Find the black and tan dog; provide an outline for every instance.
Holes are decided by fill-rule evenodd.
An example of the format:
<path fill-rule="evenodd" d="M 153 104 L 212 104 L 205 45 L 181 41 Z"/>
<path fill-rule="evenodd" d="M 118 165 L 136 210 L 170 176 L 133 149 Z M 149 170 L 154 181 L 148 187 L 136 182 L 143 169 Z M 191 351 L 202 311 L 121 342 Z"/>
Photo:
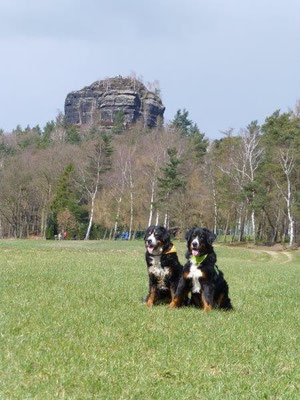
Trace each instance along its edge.
<path fill-rule="evenodd" d="M 232 310 L 231 302 L 228 296 L 229 288 L 222 272 L 216 267 L 216 256 L 212 244 L 216 237 L 213 232 L 205 228 L 200 228 L 196 227 L 191 229 L 187 232 L 185 237 L 187 241 L 188 250 L 186 254 L 187 262 L 184 267 L 183 274 L 177 288 L 174 299 L 169 306 L 172 308 L 179 307 L 184 304 L 189 293 L 191 292 L 191 303 L 197 307 L 204 308 L 205 311 L 209 311 L 213 308 L 218 308 L 226 310 Z"/>
<path fill-rule="evenodd" d="M 175 246 L 172 243 L 170 239 L 170 232 L 163 227 L 153 225 L 148 228 L 145 234 L 146 260 L 149 279 L 149 292 L 146 298 L 146 305 L 150 307 L 160 302 L 169 302 L 174 299 L 174 297 L 183 268 L 179 262 Z"/>

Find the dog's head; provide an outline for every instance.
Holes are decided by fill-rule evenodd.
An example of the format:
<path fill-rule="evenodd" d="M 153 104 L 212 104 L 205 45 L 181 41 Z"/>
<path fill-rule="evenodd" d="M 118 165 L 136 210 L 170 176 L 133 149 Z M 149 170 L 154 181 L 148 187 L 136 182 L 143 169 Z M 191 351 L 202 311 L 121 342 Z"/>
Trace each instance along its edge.
<path fill-rule="evenodd" d="M 148 227 L 146 231 L 144 239 L 145 241 L 145 246 L 148 252 L 153 255 L 161 255 L 163 251 L 167 249 L 170 245 L 170 232 L 165 228 L 161 226 L 157 226 L 153 225 Z"/>
<path fill-rule="evenodd" d="M 216 238 L 216 235 L 208 229 L 204 228 L 195 227 L 187 231 L 185 237 L 187 241 L 188 252 L 189 252 L 194 256 L 198 256 L 202 254 L 205 254 L 211 251 L 212 244 Z"/>

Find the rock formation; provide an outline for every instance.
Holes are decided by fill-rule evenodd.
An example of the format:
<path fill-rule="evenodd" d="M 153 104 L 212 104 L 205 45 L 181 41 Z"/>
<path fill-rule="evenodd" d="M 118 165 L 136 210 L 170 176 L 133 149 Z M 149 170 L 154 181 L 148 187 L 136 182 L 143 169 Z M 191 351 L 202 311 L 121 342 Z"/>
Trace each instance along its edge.
<path fill-rule="evenodd" d="M 156 125 L 158 116 L 162 118 L 165 109 L 159 96 L 152 92 L 148 91 L 146 87 L 139 81 L 133 78 L 124 78 L 120 77 L 110 78 L 94 82 L 93 84 L 78 91 L 74 91 L 68 94 L 65 101 L 65 116 L 68 123 L 81 125 L 90 123 L 96 120 L 100 121 L 100 124 L 108 128 L 112 126 L 115 119 L 116 113 L 122 111 L 125 125 L 133 124 L 139 120 L 146 126 L 151 127 Z"/>

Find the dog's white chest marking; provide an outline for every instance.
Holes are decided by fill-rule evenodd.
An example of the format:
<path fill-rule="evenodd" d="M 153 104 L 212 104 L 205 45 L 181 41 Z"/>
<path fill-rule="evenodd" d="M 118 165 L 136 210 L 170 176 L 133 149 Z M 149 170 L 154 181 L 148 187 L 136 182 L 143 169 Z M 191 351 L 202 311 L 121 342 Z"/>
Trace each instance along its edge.
<path fill-rule="evenodd" d="M 169 273 L 169 268 L 162 268 L 161 263 L 161 257 L 159 256 L 152 256 L 151 266 L 149 268 L 149 273 L 152 273 L 158 280 L 158 287 L 161 289 L 167 289 L 165 282 L 165 278 Z"/>
<path fill-rule="evenodd" d="M 199 278 L 201 278 L 203 275 L 200 269 L 197 268 L 197 264 L 195 264 L 192 262 L 191 264 L 190 271 L 187 277 L 192 279 L 192 293 L 200 293 L 201 288 Z"/>

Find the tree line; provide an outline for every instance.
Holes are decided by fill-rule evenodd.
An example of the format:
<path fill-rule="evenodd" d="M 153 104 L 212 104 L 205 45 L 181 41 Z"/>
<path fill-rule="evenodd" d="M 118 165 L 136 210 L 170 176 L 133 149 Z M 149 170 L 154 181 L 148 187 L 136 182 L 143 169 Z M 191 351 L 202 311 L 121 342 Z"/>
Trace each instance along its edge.
<path fill-rule="evenodd" d="M 232 242 L 252 241 L 256 243 L 274 244 L 280 242 L 293 246 L 299 236 L 300 214 L 300 102 L 295 110 L 283 113 L 278 110 L 266 118 L 261 127 L 255 120 L 238 132 L 228 128 L 221 139 L 209 140 L 193 121 L 189 119 L 188 111 L 179 109 L 169 125 L 159 122 L 155 128 L 148 129 L 138 123 L 133 126 L 125 127 L 122 112 L 117 113 L 113 129 L 105 132 L 98 121 L 80 127 L 67 124 L 62 114 L 58 115 L 55 121 L 48 122 L 42 130 L 39 126 L 22 129 L 19 125 L 10 133 L 0 132 L 0 237 L 26 238 L 34 236 L 52 239 L 60 232 L 66 231 L 69 239 L 95 239 L 116 238 L 121 231 L 126 231 L 128 239 L 138 238 L 149 224 L 159 224 L 183 232 L 188 226 L 199 225 L 209 227 L 223 240 Z"/>

